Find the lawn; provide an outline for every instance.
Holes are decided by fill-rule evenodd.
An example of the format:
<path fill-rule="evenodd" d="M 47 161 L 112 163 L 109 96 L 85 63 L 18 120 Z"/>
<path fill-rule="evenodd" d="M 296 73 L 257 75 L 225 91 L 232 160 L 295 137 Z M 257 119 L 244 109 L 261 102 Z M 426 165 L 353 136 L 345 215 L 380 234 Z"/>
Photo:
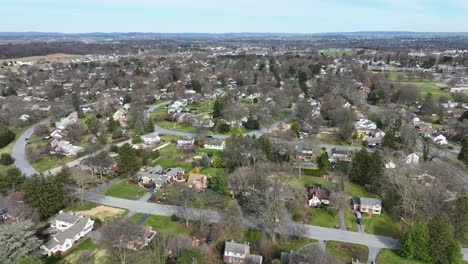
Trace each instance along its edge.
<path fill-rule="evenodd" d="M 144 191 L 135 184 L 128 183 L 124 180 L 115 183 L 108 187 L 105 192 L 105 195 L 114 197 L 119 198 L 135 200 L 144 195 Z"/>
<path fill-rule="evenodd" d="M 447 91 L 436 85 L 428 83 L 411 83 L 414 85 L 420 90 L 421 94 L 421 96 L 425 97 L 428 93 L 432 93 L 432 95 L 436 98 L 443 96 L 451 97 L 450 96 L 450 92 Z"/>
<path fill-rule="evenodd" d="M 355 214 L 351 209 L 347 208 L 345 210 L 345 217 L 346 227 L 348 230 L 357 232 L 358 231 L 358 227 L 356 218 Z"/>
<path fill-rule="evenodd" d="M 80 202 L 77 202 L 75 203 L 67 209 L 70 211 L 85 211 L 90 210 L 99 206 L 100 204 L 92 202 L 87 202 L 86 200 L 82 206 Z"/>
<path fill-rule="evenodd" d="M 352 259 L 358 259 L 362 263 L 366 263 L 368 256 L 368 249 L 366 246 L 348 243 L 339 242 L 335 241 L 327 241 L 326 247 L 329 253 L 333 256 L 342 261 L 346 263 L 350 263 Z M 384 261 L 380 263 L 385 263 Z"/>
<path fill-rule="evenodd" d="M 207 114 L 205 115 L 211 114 L 212 110 L 213 112 L 214 101 L 212 100 L 208 100 L 210 101 L 205 100 L 199 105 L 191 105 L 189 108 L 190 112 L 193 114 L 197 115 L 202 114 L 200 115 Z"/>
<path fill-rule="evenodd" d="M 312 215 L 311 220 L 309 224 L 323 227 L 332 228 L 339 226 L 338 216 L 334 213 L 332 209 L 328 208 L 311 208 L 310 210 Z"/>
<path fill-rule="evenodd" d="M 207 175 L 208 179 L 209 179 L 215 175 L 218 174 L 226 174 L 226 173 L 225 169 L 221 168 L 205 168 L 200 171 L 201 174 Z"/>
<path fill-rule="evenodd" d="M 395 264 L 422 264 L 423 262 L 418 261 L 414 260 L 410 260 L 399 256 L 397 251 L 393 250 L 386 249 L 382 249 L 378 255 L 376 261 L 376 263 Z"/>
<path fill-rule="evenodd" d="M 366 233 L 388 236 L 396 238 L 400 238 L 400 227 L 399 222 L 392 219 L 389 215 L 382 211 L 382 214 L 378 215 L 363 214 L 363 219 L 364 229 Z"/>
<path fill-rule="evenodd" d="M 279 243 L 276 245 L 275 252 L 276 258 L 280 258 L 281 256 L 281 252 L 287 252 L 296 251 L 303 247 L 304 246 L 312 243 L 316 243 L 317 241 L 313 239 L 303 238 L 295 239 L 291 239 L 287 238 L 289 239 L 280 239 Z"/>
<path fill-rule="evenodd" d="M 72 249 L 62 256 L 57 256 L 49 257 L 45 258 L 45 264 L 53 264 L 65 262 L 66 263 L 77 263 L 77 259 L 80 253 L 86 250 L 93 252 L 92 256 L 93 262 L 91 263 L 103 263 L 104 255 L 105 253 L 100 250 L 100 246 L 93 243 L 91 239 L 88 238 L 80 244 Z"/>
<path fill-rule="evenodd" d="M 185 124 L 177 122 L 163 121 L 159 121 L 155 123 L 163 128 L 181 132 L 191 133 L 195 133 L 197 132 L 197 128 L 190 125 Z"/>
<path fill-rule="evenodd" d="M 303 188 L 307 185 L 320 184 L 326 188 L 332 190 L 334 190 L 334 184 L 320 177 L 307 176 L 303 176 L 297 179 L 292 182 L 293 185 L 299 188 Z"/>
<path fill-rule="evenodd" d="M 166 216 L 159 216 L 153 215 L 149 217 L 144 221 L 144 225 L 148 225 L 152 227 L 158 232 L 162 231 L 171 234 L 181 234 L 190 235 L 191 231 L 191 230 L 185 227 L 183 223 L 171 221 L 171 218 Z M 135 217 L 135 219 L 140 219 L 135 216 L 131 218 Z M 140 217 L 142 216 L 141 214 Z"/>
<path fill-rule="evenodd" d="M 37 171 L 41 173 L 56 167 L 60 166 L 60 164 L 63 164 L 67 163 L 62 161 L 64 160 L 55 155 L 47 155 L 47 157 L 44 157 L 33 163 L 32 164 L 32 165 Z M 66 159 L 69 160 L 71 159 Z"/>
<path fill-rule="evenodd" d="M 240 242 L 249 242 L 249 243 L 251 247 L 251 251 L 254 252 L 259 248 L 262 236 L 262 231 L 258 230 L 251 229 L 247 229 L 244 233 L 244 234 Z"/>
<path fill-rule="evenodd" d="M 347 191 L 347 194 L 352 197 L 356 196 L 359 197 L 380 198 L 379 197 L 377 194 L 371 193 L 365 190 L 364 187 L 358 185 L 354 183 L 348 183 L 346 187 Z"/>

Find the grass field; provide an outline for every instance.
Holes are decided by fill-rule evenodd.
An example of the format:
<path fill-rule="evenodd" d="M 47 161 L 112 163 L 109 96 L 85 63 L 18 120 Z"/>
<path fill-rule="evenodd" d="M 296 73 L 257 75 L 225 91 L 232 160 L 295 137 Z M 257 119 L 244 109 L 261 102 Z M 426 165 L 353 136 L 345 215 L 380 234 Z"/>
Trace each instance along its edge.
<path fill-rule="evenodd" d="M 144 225 L 148 225 L 158 232 L 162 231 L 171 234 L 181 234 L 190 235 L 191 231 L 191 230 L 185 227 L 183 223 L 171 221 L 170 217 L 153 215 L 149 217 L 144 221 Z M 139 219 L 142 215 L 143 214 L 136 214 L 140 216 L 139 217 L 135 215 L 135 219 Z"/>
<path fill-rule="evenodd" d="M 367 191 L 362 187 L 356 184 L 352 183 L 348 183 L 346 187 L 347 191 L 347 194 L 352 197 L 356 196 L 361 197 L 379 198 L 379 196 L 378 195 Z"/>
<path fill-rule="evenodd" d="M 121 181 L 115 183 L 108 187 L 105 191 L 105 195 L 106 195 L 118 198 L 128 199 L 135 200 L 144 195 L 144 191 L 135 184 L 131 184 L 126 182 L 125 180 L 121 180 Z"/>
<path fill-rule="evenodd" d="M 197 128 L 190 125 L 188 125 L 176 122 L 164 121 L 158 121 L 157 124 L 158 125 L 163 128 L 181 132 L 191 133 L 195 133 L 197 132 Z"/>
<path fill-rule="evenodd" d="M 376 262 L 376 263 L 393 264 L 422 264 L 423 262 L 412 260 L 406 259 L 398 255 L 398 254 L 399 253 L 394 250 L 384 249 L 382 249 L 377 257 Z"/>
<path fill-rule="evenodd" d="M 372 215 L 364 214 L 363 219 L 364 229 L 366 233 L 393 237 L 395 238 L 399 238 L 401 233 L 400 228 L 399 222 L 392 219 L 389 215 L 384 212 L 379 215 Z"/>
<path fill-rule="evenodd" d="M 368 249 L 366 246 L 348 243 L 339 242 L 335 241 L 329 241 L 326 245 L 328 252 L 333 256 L 342 261 L 346 263 L 351 263 L 351 259 L 358 259 L 362 263 L 366 263 L 368 255 Z M 385 263 L 384 261 L 380 263 Z"/>
<path fill-rule="evenodd" d="M 307 185 L 320 184 L 324 186 L 326 188 L 332 190 L 334 190 L 334 184 L 324 179 L 319 177 L 307 176 L 301 176 L 303 177 L 296 179 L 298 180 L 294 180 L 292 184 L 297 187 L 299 188 L 303 188 Z"/>
<path fill-rule="evenodd" d="M 338 216 L 329 208 L 311 208 L 310 210 L 312 215 L 311 219 L 310 224 L 313 225 L 330 228 L 335 228 L 333 227 L 339 226 Z"/>

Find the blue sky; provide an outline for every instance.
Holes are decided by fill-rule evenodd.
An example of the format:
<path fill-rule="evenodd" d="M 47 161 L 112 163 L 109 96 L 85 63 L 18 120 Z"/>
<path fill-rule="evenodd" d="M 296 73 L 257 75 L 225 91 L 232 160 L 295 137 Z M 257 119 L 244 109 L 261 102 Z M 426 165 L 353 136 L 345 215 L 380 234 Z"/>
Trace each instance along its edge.
<path fill-rule="evenodd" d="M 205 32 L 212 33 L 235 32 L 274 32 L 297 33 L 371 31 L 416 31 L 439 32 L 468 32 L 468 0 L 263 0 L 90 0 L 0 0 L 1 20 L 0 31 L 6 32 L 31 31 L 77 33 L 82 32 Z"/>

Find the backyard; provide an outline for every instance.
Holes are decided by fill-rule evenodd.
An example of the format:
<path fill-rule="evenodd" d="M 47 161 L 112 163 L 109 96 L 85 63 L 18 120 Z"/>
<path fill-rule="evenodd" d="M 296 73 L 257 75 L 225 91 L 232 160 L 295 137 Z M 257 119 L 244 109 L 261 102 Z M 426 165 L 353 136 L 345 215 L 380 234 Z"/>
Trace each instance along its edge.
<path fill-rule="evenodd" d="M 155 231 L 160 232 L 165 232 L 171 234 L 180 234 L 191 235 L 191 230 L 185 227 L 183 223 L 179 222 L 172 221 L 170 217 L 164 216 L 151 215 L 142 223 L 145 225 L 151 226 Z M 136 222 L 144 215 L 139 213 L 134 215 L 130 219 L 131 221 Z"/>

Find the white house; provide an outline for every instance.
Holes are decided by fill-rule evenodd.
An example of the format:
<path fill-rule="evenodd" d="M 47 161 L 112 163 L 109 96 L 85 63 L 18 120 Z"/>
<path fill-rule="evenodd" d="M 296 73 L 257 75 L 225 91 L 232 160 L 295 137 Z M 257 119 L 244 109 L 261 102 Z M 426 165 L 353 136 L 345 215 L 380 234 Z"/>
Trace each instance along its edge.
<path fill-rule="evenodd" d="M 418 164 L 419 160 L 419 156 L 415 153 L 411 153 L 410 155 L 406 156 L 403 160 L 404 163 L 409 164 Z"/>
<path fill-rule="evenodd" d="M 85 151 L 86 150 L 82 147 L 73 145 L 69 142 L 67 141 L 56 141 L 51 143 L 52 147 L 56 146 L 55 147 L 53 152 L 55 153 L 67 156 L 75 156 L 80 153 Z"/>
<path fill-rule="evenodd" d="M 148 134 L 150 135 L 145 135 L 141 136 L 141 138 L 144 144 L 149 145 L 154 145 L 159 143 L 161 139 L 160 138 L 157 134 Z"/>
<path fill-rule="evenodd" d="M 42 250 L 44 255 L 50 256 L 58 252 L 65 252 L 71 248 L 76 241 L 83 237 L 93 229 L 94 221 L 89 218 L 82 215 L 78 216 L 67 213 L 62 213 L 54 219 L 50 225 L 56 232 L 49 241 L 44 244 L 40 247 Z"/>
<path fill-rule="evenodd" d="M 225 148 L 225 141 L 221 140 L 210 140 L 203 144 L 205 149 L 222 150 Z"/>
<path fill-rule="evenodd" d="M 434 141 L 433 142 L 439 145 L 447 145 L 448 143 L 448 142 L 445 136 L 438 132 L 435 132 L 431 134 L 430 133 L 429 138 L 430 138 Z"/>
<path fill-rule="evenodd" d="M 382 207 L 381 204 L 381 200 L 376 198 L 358 197 L 353 197 L 352 199 L 353 209 L 360 212 L 364 213 L 375 214 L 381 214 Z"/>

